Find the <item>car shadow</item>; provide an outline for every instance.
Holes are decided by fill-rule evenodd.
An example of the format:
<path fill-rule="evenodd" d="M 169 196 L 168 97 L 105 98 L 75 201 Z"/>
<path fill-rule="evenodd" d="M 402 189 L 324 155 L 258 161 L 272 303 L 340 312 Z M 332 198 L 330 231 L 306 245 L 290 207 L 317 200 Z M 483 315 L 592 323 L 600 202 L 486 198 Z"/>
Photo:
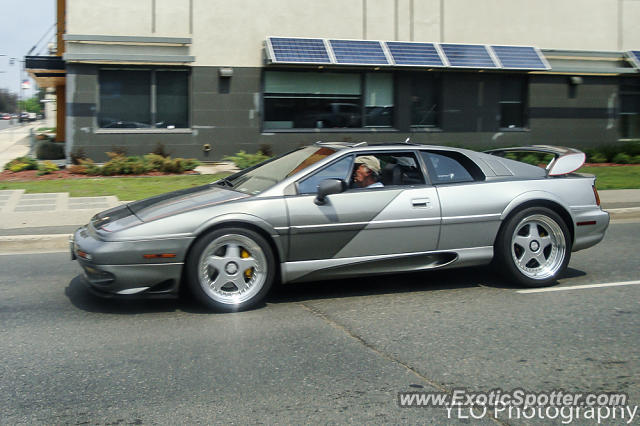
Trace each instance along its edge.
<path fill-rule="evenodd" d="M 65 289 L 65 294 L 74 307 L 85 311 L 94 313 L 115 314 L 136 314 L 170 312 L 175 312 L 179 311 L 198 314 L 211 314 L 212 312 L 203 307 L 187 294 L 183 295 L 176 299 L 163 299 L 124 297 L 120 297 L 106 298 L 95 295 L 90 291 L 85 283 L 82 275 L 78 275 L 70 281 L 68 285 Z"/>
<path fill-rule="evenodd" d="M 267 303 L 283 303 L 319 299 L 341 298 L 400 293 L 424 292 L 457 289 L 477 287 L 508 288 L 520 288 L 516 284 L 512 284 L 490 270 L 486 267 L 476 267 L 449 270 L 407 273 L 325 281 L 318 281 L 276 286 L 267 298 Z"/>
<path fill-rule="evenodd" d="M 522 289 L 519 285 L 503 278 L 488 267 L 472 267 L 459 269 L 385 275 L 359 278 L 307 282 L 288 285 L 275 285 L 264 302 L 249 310 L 258 310 L 269 304 L 284 304 L 304 301 L 402 293 L 425 292 L 480 287 L 486 287 L 498 289 Z M 182 292 L 178 299 L 105 298 L 94 295 L 87 287 L 82 276 L 78 275 L 69 284 L 65 290 L 66 295 L 76 308 L 89 312 L 111 314 L 133 314 L 167 312 L 184 312 L 196 314 L 224 314 L 210 311 L 197 302 L 188 292 Z M 584 271 L 568 268 L 562 278 L 574 278 L 586 275 Z"/>

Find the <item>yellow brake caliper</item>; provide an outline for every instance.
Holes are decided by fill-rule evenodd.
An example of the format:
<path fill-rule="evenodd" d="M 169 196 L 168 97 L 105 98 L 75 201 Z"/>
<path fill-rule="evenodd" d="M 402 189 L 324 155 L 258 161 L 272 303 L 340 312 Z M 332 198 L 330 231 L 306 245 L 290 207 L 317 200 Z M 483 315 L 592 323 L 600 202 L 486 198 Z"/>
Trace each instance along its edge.
<path fill-rule="evenodd" d="M 246 279 L 251 279 L 252 277 L 253 272 L 253 268 L 250 268 L 244 271 L 244 273 Z M 250 256 L 249 252 L 244 249 L 242 249 L 241 253 L 241 257 L 244 258 L 249 258 Z"/>

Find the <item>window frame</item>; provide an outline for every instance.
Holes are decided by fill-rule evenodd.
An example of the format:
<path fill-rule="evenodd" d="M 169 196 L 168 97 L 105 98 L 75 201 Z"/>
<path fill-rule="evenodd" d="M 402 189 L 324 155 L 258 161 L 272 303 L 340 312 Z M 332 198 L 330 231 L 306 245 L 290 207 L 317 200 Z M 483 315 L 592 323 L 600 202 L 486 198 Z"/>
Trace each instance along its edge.
<path fill-rule="evenodd" d="M 94 119 L 94 123 L 95 133 L 192 133 L 192 113 L 193 109 L 192 104 L 192 72 L 191 68 L 177 67 L 170 67 L 128 66 L 124 67 L 112 66 L 105 66 L 98 69 L 96 81 L 96 109 Z M 101 93 L 100 74 L 104 71 L 115 71 L 119 72 L 136 71 L 148 72 L 150 74 L 149 95 L 150 96 L 149 111 L 151 122 L 150 127 L 124 128 L 109 128 L 100 126 L 101 102 Z M 186 97 L 187 113 L 187 127 L 174 128 L 156 127 L 157 109 L 157 83 L 156 72 L 182 72 L 186 73 L 187 83 Z"/>
<path fill-rule="evenodd" d="M 529 90 L 529 79 L 527 75 L 509 73 L 500 75 L 500 85 L 498 105 L 498 126 L 499 130 L 504 132 L 517 131 L 525 131 L 529 130 L 529 126 L 528 105 L 529 101 L 528 96 Z M 506 127 L 503 126 L 503 104 L 520 104 L 520 111 L 522 115 L 522 126 Z M 510 78 L 517 78 L 523 83 L 520 91 L 520 101 L 505 100 L 505 81 Z"/>
<path fill-rule="evenodd" d="M 432 85 L 435 92 L 436 105 L 437 107 L 435 111 L 435 124 L 433 125 L 412 124 L 413 114 L 413 103 L 409 101 L 409 128 L 411 132 L 420 131 L 438 131 L 443 129 L 443 118 L 442 114 L 443 110 L 443 97 L 444 89 L 443 85 L 444 80 L 441 72 L 428 71 L 426 72 L 412 72 L 410 75 L 411 88 L 410 93 L 411 97 L 415 95 L 413 88 L 414 80 L 425 76 L 429 76 L 427 78 L 432 79 Z"/>
<path fill-rule="evenodd" d="M 633 116 L 637 116 L 637 120 L 640 121 L 640 81 L 632 77 L 633 78 L 623 78 L 619 81 L 618 92 L 618 119 L 619 139 L 624 141 L 640 139 L 640 124 L 639 124 L 638 134 L 629 134 L 627 133 L 629 125 L 626 126 L 623 117 Z M 623 112 L 623 97 L 629 97 L 633 96 L 638 104 L 639 112 Z"/>

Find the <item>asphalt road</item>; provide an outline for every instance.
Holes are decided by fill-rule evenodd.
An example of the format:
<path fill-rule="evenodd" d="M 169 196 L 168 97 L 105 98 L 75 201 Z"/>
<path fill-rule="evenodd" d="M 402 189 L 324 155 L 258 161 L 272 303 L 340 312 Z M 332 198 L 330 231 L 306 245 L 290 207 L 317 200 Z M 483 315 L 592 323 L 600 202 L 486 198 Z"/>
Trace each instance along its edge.
<path fill-rule="evenodd" d="M 52 424 L 243 423 L 451 423 L 444 408 L 398 408 L 397 392 L 466 389 L 473 391 L 523 388 L 529 391 L 627 392 L 631 405 L 640 405 L 640 284 L 525 294 L 484 268 L 315 283 L 278 288 L 259 309 L 233 314 L 208 314 L 192 301 L 120 301 L 96 299 L 84 289 L 77 264 L 70 262 L 67 253 L 0 256 L 0 366 L 0 424 L 33 423 Z M 560 287 L 640 280 L 640 258 L 637 254 L 640 223 L 613 224 L 602 244 L 574 255 L 567 276 L 561 280 Z M 524 424 L 538 421 L 500 418 L 498 423 Z M 495 424 L 496 420 L 486 417 L 473 423 Z M 584 419 L 577 424 L 595 423 Z"/>

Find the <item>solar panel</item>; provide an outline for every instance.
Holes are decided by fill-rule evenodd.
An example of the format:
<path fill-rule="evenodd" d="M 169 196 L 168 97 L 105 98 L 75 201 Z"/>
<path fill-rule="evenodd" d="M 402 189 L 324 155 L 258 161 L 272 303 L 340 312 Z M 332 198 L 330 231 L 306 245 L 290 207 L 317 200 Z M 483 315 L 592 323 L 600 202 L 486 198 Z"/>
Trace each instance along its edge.
<path fill-rule="evenodd" d="M 441 44 L 439 44 L 446 57 L 451 67 L 478 68 L 498 68 L 490 55 L 486 45 Z"/>
<path fill-rule="evenodd" d="M 491 46 L 498 60 L 504 69 L 550 69 L 550 67 L 539 51 L 533 47 L 527 46 Z"/>
<path fill-rule="evenodd" d="M 290 38 L 272 37 L 267 38 L 271 58 L 273 62 L 282 63 L 321 63 L 323 64 L 332 62 L 328 53 L 323 39 Z"/>
<path fill-rule="evenodd" d="M 386 44 L 391 54 L 396 65 L 432 66 L 437 67 L 441 67 L 445 65 L 434 43 L 401 42 L 389 41 Z"/>
<path fill-rule="evenodd" d="M 640 51 L 629 51 L 628 54 L 633 64 L 636 68 L 640 69 Z"/>
<path fill-rule="evenodd" d="M 342 64 L 355 64 L 378 65 L 391 65 L 386 56 L 380 41 L 352 40 L 328 40 L 333 51 L 337 63 Z"/>

